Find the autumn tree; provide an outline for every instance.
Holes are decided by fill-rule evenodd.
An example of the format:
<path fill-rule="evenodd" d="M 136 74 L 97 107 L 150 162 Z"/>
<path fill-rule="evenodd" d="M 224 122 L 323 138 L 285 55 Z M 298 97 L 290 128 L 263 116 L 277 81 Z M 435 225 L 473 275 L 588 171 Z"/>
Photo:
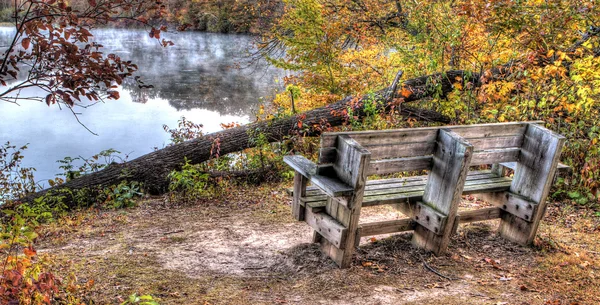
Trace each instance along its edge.
<path fill-rule="evenodd" d="M 557 0 L 553 1 L 465 0 L 456 1 L 338 0 L 284 0 L 284 13 L 268 32 L 263 33 L 261 44 L 263 53 L 277 66 L 298 71 L 295 77 L 288 79 L 288 85 L 293 85 L 296 91 L 296 107 L 304 110 L 325 105 L 348 94 L 360 95 L 389 85 L 399 69 L 404 70 L 404 80 L 429 75 L 436 75 L 425 80 L 426 91 L 401 90 L 403 99 L 408 97 L 422 106 L 452 117 L 455 123 L 497 122 L 542 119 L 551 128 L 567 136 L 569 140 L 564 156 L 575 168 L 573 177 L 564 182 L 579 191 L 570 193 L 573 197 L 600 198 L 600 153 L 598 149 L 600 138 L 598 116 L 600 112 L 600 7 L 596 1 Z M 290 95 L 288 91 L 276 97 L 276 103 L 290 111 Z"/>
<path fill-rule="evenodd" d="M 0 100 L 13 103 L 30 100 L 45 102 L 48 106 L 59 103 L 70 109 L 78 102 L 94 102 L 105 98 L 118 100 L 119 94 L 116 87 L 122 83 L 124 78 L 130 77 L 137 68 L 136 64 L 122 59 L 114 54 L 105 54 L 100 43 L 90 41 L 92 28 L 118 22 L 134 22 L 149 27 L 152 38 L 160 39 L 160 32 L 164 27 L 153 27 L 164 13 L 164 7 L 160 1 L 130 0 L 89 0 L 84 3 L 80 1 L 68 2 L 64 0 L 25 0 L 14 2 L 12 17 L 15 29 L 14 36 L 0 58 Z M 44 94 L 38 95 L 23 94 L 22 89 L 37 88 Z M 171 43 L 163 39 L 159 42 L 165 46 Z"/>

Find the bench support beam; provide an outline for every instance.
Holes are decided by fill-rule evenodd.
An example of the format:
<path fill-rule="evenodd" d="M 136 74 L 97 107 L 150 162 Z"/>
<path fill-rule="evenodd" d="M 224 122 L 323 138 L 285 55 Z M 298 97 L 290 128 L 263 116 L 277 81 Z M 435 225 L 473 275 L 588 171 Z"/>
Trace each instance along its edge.
<path fill-rule="evenodd" d="M 429 223 L 436 221 L 439 227 L 437 232 L 421 224 L 416 225 L 412 241 L 415 246 L 431 251 L 436 255 L 440 255 L 444 253 L 448 245 L 457 213 L 459 201 L 460 201 L 473 152 L 473 146 L 453 131 L 446 129 L 440 129 L 438 136 L 436 149 L 433 158 L 433 163 L 423 195 L 423 205 L 438 213 L 430 215 Z M 413 217 L 417 223 L 428 220 L 416 219 L 425 210 L 421 208 Z M 446 219 L 444 221 L 437 215 L 445 215 Z"/>
<path fill-rule="evenodd" d="M 344 197 L 344 200 L 334 199 L 328 196 L 325 212 L 340 223 L 348 231 L 340 245 L 335 245 L 322 234 L 318 232 L 314 233 L 313 241 L 320 243 L 321 250 L 335 261 L 340 268 L 347 268 L 351 265 L 357 234 L 359 227 L 358 225 L 364 192 L 366 184 L 366 174 L 367 166 L 370 161 L 370 153 L 359 145 L 356 141 L 347 136 L 338 136 L 337 142 L 338 157 L 333 167 L 338 178 L 345 183 L 353 187 L 354 191 L 350 196 Z"/>
<path fill-rule="evenodd" d="M 557 168 L 561 151 L 565 141 L 564 137 L 556 134 L 546 128 L 533 124 L 529 124 L 526 130 L 520 156 L 516 166 L 514 175 L 509 192 L 514 195 L 507 198 L 510 203 L 510 197 L 519 198 L 511 200 L 513 204 L 529 204 L 535 207 L 528 221 L 522 217 L 508 206 L 503 209 L 510 213 L 501 213 L 501 222 L 498 233 L 505 238 L 523 245 L 533 244 L 537 229 L 546 209 L 546 199 L 553 181 Z"/>

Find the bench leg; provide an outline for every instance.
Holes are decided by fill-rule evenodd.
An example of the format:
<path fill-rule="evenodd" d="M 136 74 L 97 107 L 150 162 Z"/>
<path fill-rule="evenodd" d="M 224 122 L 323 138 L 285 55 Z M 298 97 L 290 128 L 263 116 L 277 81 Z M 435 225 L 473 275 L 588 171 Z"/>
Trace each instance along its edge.
<path fill-rule="evenodd" d="M 298 172 L 296 172 L 294 178 L 294 186 L 292 206 L 292 214 L 295 219 L 299 221 L 305 221 L 305 207 L 301 205 L 301 198 L 306 196 L 306 190 L 308 179 L 302 175 Z"/>
<path fill-rule="evenodd" d="M 560 154 L 565 141 L 565 138 L 535 124 L 530 124 L 527 128 L 522 146 L 519 160 L 517 164 L 509 192 L 526 199 L 537 206 L 533 215 L 528 219 L 523 219 L 508 212 L 502 213 L 499 234 L 507 239 L 523 245 L 533 244 L 537 229 L 546 209 L 546 199 L 553 181 L 559 161 Z"/>
<path fill-rule="evenodd" d="M 414 231 L 412 243 L 416 246 L 431 251 L 438 256 L 445 252 L 452 234 L 459 204 L 466 179 L 473 150 L 473 146 L 454 132 L 446 129 L 441 129 L 438 134 L 436 151 L 434 152 L 433 165 L 429 174 L 423 197 L 423 203 L 418 203 L 416 212 L 412 218 L 418 223 Z"/>
<path fill-rule="evenodd" d="M 327 213 L 341 223 L 348 230 L 344 244 L 339 246 L 339 248 L 332 244 L 325 238 L 321 237 L 319 233 L 315 232 L 316 240 L 321 246 L 323 252 L 333 259 L 340 268 L 347 268 L 351 266 L 353 253 L 355 248 L 355 242 L 360 214 L 360 204 L 354 206 L 354 208 L 350 209 L 334 200 L 329 198 L 327 203 L 326 210 Z"/>

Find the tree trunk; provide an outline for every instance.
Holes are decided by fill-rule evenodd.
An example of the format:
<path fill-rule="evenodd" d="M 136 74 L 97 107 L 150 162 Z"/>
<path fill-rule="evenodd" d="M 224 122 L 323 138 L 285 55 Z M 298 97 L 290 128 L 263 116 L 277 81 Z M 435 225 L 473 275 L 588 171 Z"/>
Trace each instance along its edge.
<path fill-rule="evenodd" d="M 194 165 L 218 156 L 241 151 L 247 148 L 254 147 L 253 136 L 260 133 L 265 134 L 269 142 L 276 142 L 281 141 L 287 136 L 299 134 L 303 136 L 319 136 L 323 127 L 330 127 L 342 125 L 347 119 L 346 111 L 352 106 L 354 116 L 361 118 L 366 116 L 361 101 L 350 97 L 344 99 L 326 106 L 288 117 L 256 122 L 242 126 L 213 133 L 188 141 L 158 150 L 121 164 L 112 164 L 100 171 L 74 179 L 63 184 L 23 197 L 22 202 L 30 201 L 54 189 L 66 188 L 74 190 L 85 188 L 105 187 L 115 185 L 124 180 L 141 182 L 144 186 L 145 191 L 151 194 L 160 194 L 166 192 L 168 185 L 167 176 L 171 171 L 180 169 L 185 159 Z M 405 103 L 417 100 L 432 95 L 433 91 L 426 86 L 431 87 L 432 82 L 440 83 L 443 94 L 452 91 L 452 83 L 456 82 L 457 77 L 464 78 L 467 74 L 462 71 L 450 71 L 443 74 L 436 74 L 407 80 L 403 84 L 404 92 L 404 102 L 400 108 L 400 114 L 407 117 L 413 117 L 422 121 L 449 123 L 449 118 L 431 110 L 418 109 L 406 106 Z M 380 110 L 388 110 L 393 104 L 384 99 L 389 88 L 374 93 Z M 477 74 L 469 74 L 467 81 L 479 79 Z M 410 90 L 411 94 L 407 96 L 406 90 Z"/>

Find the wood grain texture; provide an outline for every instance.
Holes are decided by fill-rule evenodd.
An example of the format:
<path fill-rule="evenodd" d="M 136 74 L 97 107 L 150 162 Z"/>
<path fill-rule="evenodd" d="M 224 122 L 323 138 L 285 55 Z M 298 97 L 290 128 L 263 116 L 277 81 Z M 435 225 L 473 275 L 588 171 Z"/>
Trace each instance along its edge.
<path fill-rule="evenodd" d="M 311 161 L 300 155 L 296 155 L 292 156 L 284 156 L 284 162 L 294 169 L 298 173 L 305 177 L 314 185 L 318 187 L 326 194 L 333 197 L 349 195 L 353 192 L 353 187 L 345 183 L 334 175 L 326 175 L 320 174 L 331 172 L 326 169 L 330 167 L 319 167 Z"/>
<path fill-rule="evenodd" d="M 444 253 L 448 245 L 464 186 L 473 152 L 473 146 L 460 136 L 451 130 L 441 129 L 438 136 L 438 140 L 432 169 L 429 175 L 423 196 L 423 203 L 427 206 L 439 213 L 447 217 L 441 228 L 436 232 L 430 230 L 426 227 L 421 225 L 416 226 L 413 236 L 413 244 L 417 246 L 433 252 L 436 256 Z"/>
<path fill-rule="evenodd" d="M 294 178 L 294 193 L 292 203 L 292 214 L 294 218 L 299 221 L 305 221 L 305 208 L 301 201 L 301 198 L 306 196 L 306 190 L 308 179 L 304 176 L 298 172 L 296 172 Z"/>
<path fill-rule="evenodd" d="M 344 182 L 354 186 L 354 190 L 352 194 L 344 199 L 345 205 L 331 197 L 327 198 L 325 209 L 326 213 L 339 222 L 346 228 L 348 233 L 342 245 L 337 245 L 332 241 L 325 238 L 318 238 L 322 251 L 333 259 L 340 268 L 347 268 L 351 265 L 360 215 L 366 182 L 366 170 L 370 160 L 370 153 L 349 137 L 341 136 L 337 139 L 337 145 L 338 155 L 334 165 L 335 172 Z M 321 237 L 327 237 L 320 232 Z"/>
<path fill-rule="evenodd" d="M 460 211 L 457 216 L 458 222 L 461 224 L 474 222 L 490 220 L 500 218 L 502 210 L 496 207 L 489 207 L 487 208 L 481 208 L 476 210 L 464 211 Z"/>
<path fill-rule="evenodd" d="M 542 124 L 542 121 L 533 121 L 531 122 L 517 122 L 467 125 L 433 127 L 411 128 L 386 130 L 368 131 L 342 132 L 335 132 L 323 133 L 321 136 L 321 148 L 330 147 L 334 147 L 337 136 L 342 135 L 347 135 L 354 139 L 363 146 L 400 143 L 427 142 L 436 142 L 438 130 L 442 128 L 451 130 L 467 140 L 474 138 L 499 137 L 523 134 L 526 128 L 529 123 Z"/>
<path fill-rule="evenodd" d="M 530 220 L 526 220 L 509 213 L 502 214 L 502 220 L 499 229 L 499 233 L 504 237 L 515 242 L 526 245 L 533 242 L 539 223 L 545 212 L 546 206 L 546 199 L 558 166 L 560 154 L 565 142 L 565 138 L 543 127 L 533 124 L 527 126 L 519 160 L 516 165 L 515 172 L 509 192 L 518 196 L 526 200 L 537 204 L 537 209 L 533 214 Z"/>
<path fill-rule="evenodd" d="M 306 222 L 317 232 L 323 237 L 327 239 L 330 243 L 337 247 L 341 247 L 342 248 L 346 246 L 345 240 L 346 242 L 348 230 L 339 222 L 335 219 L 329 215 L 325 213 L 313 213 L 309 208 L 306 212 Z"/>
<path fill-rule="evenodd" d="M 360 233 L 357 238 L 376 235 L 393 233 L 413 230 L 416 225 L 416 222 L 410 218 L 399 219 L 386 221 L 376 222 L 370 223 L 360 224 Z"/>

